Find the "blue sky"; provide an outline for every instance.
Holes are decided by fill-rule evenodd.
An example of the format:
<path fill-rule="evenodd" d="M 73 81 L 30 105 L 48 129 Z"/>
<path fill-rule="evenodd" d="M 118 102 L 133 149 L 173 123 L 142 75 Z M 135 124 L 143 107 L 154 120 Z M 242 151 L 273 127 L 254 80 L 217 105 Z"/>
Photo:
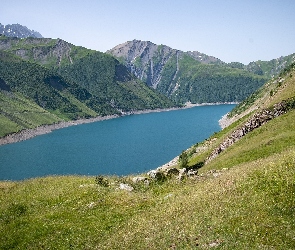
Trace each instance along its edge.
<path fill-rule="evenodd" d="M 176 49 L 187 51 L 197 51 L 217 57 L 226 62 L 237 61 L 247 64 L 252 61 L 261 60 L 269 60 L 295 53 L 295 0 L 289 0 L 161 0 L 52 0 L 48 1 L 36 0 L 4 0 L 0 5 L 0 23 L 5 24 L 19 23 L 39 32 L 45 37 L 60 38 L 74 44 L 103 52 L 117 45 L 134 39 L 145 40 L 158 44 L 164 44 Z"/>

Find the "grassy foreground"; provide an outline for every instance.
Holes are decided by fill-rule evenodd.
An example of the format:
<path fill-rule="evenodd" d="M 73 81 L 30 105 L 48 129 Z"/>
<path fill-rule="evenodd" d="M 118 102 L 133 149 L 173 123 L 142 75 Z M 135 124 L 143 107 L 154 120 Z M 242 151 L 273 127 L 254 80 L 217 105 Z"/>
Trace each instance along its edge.
<path fill-rule="evenodd" d="M 73 176 L 67 177 L 51 177 L 34 179 L 16 183 L 12 182 L 1 182 L 0 249 L 163 249 L 193 249 L 198 247 L 204 250 L 215 245 L 219 249 L 295 249 L 295 148 L 291 148 L 278 155 L 273 155 L 265 159 L 260 159 L 219 173 L 218 177 L 208 174 L 195 180 L 188 180 L 181 182 L 172 179 L 161 184 L 151 184 L 149 188 L 137 186 L 133 192 L 117 190 L 115 184 L 108 187 L 102 187 L 95 184 L 94 178 Z M 120 180 L 111 178 L 115 183 Z"/>
<path fill-rule="evenodd" d="M 124 177 L 106 177 L 99 184 L 94 177 L 72 176 L 57 176 L 32 179 L 19 182 L 0 182 L 0 249 L 212 249 L 295 249 L 295 110 L 290 111 L 276 118 L 248 134 L 223 152 L 216 158 L 201 168 L 198 176 L 180 181 L 173 177 L 163 182 L 151 182 L 149 186 L 131 183 L 132 176 Z M 246 116 L 202 143 L 189 149 L 189 165 L 193 165 L 205 159 L 216 145 L 220 142 L 238 126 L 244 122 L 249 115 Z M 269 85 L 272 89 L 271 96 L 267 88 L 263 90 L 266 94 L 257 101 L 261 109 L 295 94 L 295 78 L 288 74 L 283 84 Z M 118 189 L 120 183 L 129 183 L 135 188 L 132 192 Z M 203 149 L 196 153 L 197 146 Z"/>

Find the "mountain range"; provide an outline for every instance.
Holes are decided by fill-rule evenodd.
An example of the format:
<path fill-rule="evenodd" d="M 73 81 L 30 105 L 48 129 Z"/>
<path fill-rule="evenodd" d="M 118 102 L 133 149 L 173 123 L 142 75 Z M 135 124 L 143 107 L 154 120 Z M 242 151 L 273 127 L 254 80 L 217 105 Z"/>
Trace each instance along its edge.
<path fill-rule="evenodd" d="M 267 80 L 276 75 L 286 66 L 293 62 L 295 58 L 295 54 L 268 61 L 259 61 L 250 63 L 246 65 L 236 62 L 226 63 L 215 57 L 204 54 L 197 51 L 191 51 L 185 52 L 168 47 L 164 45 L 157 45 L 148 41 L 133 40 L 119 45 L 106 52 L 114 56 L 121 62 L 134 74 L 140 79 L 161 93 L 178 102 L 184 103 L 187 102 L 197 103 L 208 102 L 239 102 L 243 100 L 266 82 Z"/>
<path fill-rule="evenodd" d="M 190 52 L 185 52 L 162 45 L 157 45 L 147 41 L 134 40 L 119 45 L 104 53 L 76 46 L 61 39 L 44 38 L 38 33 L 18 24 L 14 25 L 0 25 L 3 34 L 0 38 L 0 130 L 0 136 L 45 124 L 49 124 L 67 120 L 80 119 L 115 114 L 120 115 L 138 110 L 179 107 L 188 102 L 201 103 L 241 102 L 266 82 L 270 78 L 275 76 L 286 66 L 290 65 L 294 60 L 294 54 L 269 61 L 257 61 L 246 65 L 236 62 L 227 64 L 219 59 L 196 51 Z"/>

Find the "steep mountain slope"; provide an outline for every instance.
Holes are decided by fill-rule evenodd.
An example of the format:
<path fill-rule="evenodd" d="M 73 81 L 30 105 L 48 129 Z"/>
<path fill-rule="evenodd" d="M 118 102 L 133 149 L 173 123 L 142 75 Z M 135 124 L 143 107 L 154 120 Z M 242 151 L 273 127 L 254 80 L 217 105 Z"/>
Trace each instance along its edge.
<path fill-rule="evenodd" d="M 58 116 L 42 108 L 34 102 L 26 97 L 20 93 L 14 92 L 11 91 L 9 86 L 5 84 L 4 80 L 0 79 L 0 81 L 2 84 L 0 92 L 0 138 L 8 134 L 14 133 L 24 129 L 34 128 L 41 125 L 46 124 L 58 123 L 63 120 Z M 9 88 L 9 90 L 6 89 Z"/>
<path fill-rule="evenodd" d="M 195 162 L 203 157 L 202 161 L 206 163 L 211 161 L 211 159 L 216 157 L 216 160 L 209 164 L 203 169 L 214 168 L 218 166 L 218 168 L 234 166 L 242 162 L 246 162 L 270 156 L 276 153 L 280 153 L 289 148 L 294 147 L 295 143 L 294 139 L 295 137 L 294 133 L 295 129 L 293 124 L 295 105 L 295 78 L 293 77 L 295 70 L 295 64 L 293 63 L 284 69 L 279 76 L 271 80 L 233 109 L 224 119 L 229 119 L 228 127 L 221 132 L 219 136 L 207 143 L 206 154 L 195 155 L 193 162 Z M 235 155 L 231 155 L 231 151 L 239 150 L 240 156 L 232 152 Z M 248 145 L 250 138 L 254 141 Z"/>
<path fill-rule="evenodd" d="M 188 54 L 198 62 L 211 63 L 223 63 L 219 59 L 212 57 L 206 55 L 198 52 L 189 52 L 185 53 L 181 51 L 173 49 L 167 46 L 163 45 L 157 45 L 148 41 L 132 40 L 134 41 L 123 43 L 106 52 L 118 58 L 121 62 L 125 63 L 134 75 L 135 75 L 139 78 L 154 88 L 157 88 L 157 86 L 161 80 L 161 76 L 165 66 L 170 59 L 175 58 L 182 58 L 184 54 Z M 176 63 L 176 67 L 178 70 L 178 59 Z"/>
<path fill-rule="evenodd" d="M 241 101 L 258 88 L 266 81 L 266 77 L 252 73 L 242 68 L 230 66 L 215 57 L 209 56 L 196 51 L 190 52 L 185 52 L 173 49 L 164 45 L 158 45 L 145 41 L 133 40 L 117 46 L 106 52 L 115 56 L 123 63 L 127 66 L 129 70 L 146 83 L 172 99 L 182 103 L 189 102 L 197 103 L 210 102 L 237 102 Z"/>
<path fill-rule="evenodd" d="M 26 38 L 29 37 L 42 38 L 42 36 L 39 32 L 32 30 L 29 29 L 25 26 L 18 24 L 14 24 L 2 25 L 0 22 L 0 35 L 4 35 L 8 37 Z"/>
<path fill-rule="evenodd" d="M 81 86 L 85 88 L 94 95 L 117 109 L 124 111 L 123 112 L 144 109 L 150 109 L 173 106 L 173 102 L 166 97 L 160 95 L 130 74 L 128 70 L 114 58 L 104 53 L 97 52 L 74 61 L 73 64 L 60 67 L 59 73 L 78 83 Z"/>
<path fill-rule="evenodd" d="M 1 110 L 1 115 L 4 120 L 9 120 L 19 126 L 19 130 L 26 128 L 31 128 L 43 124 L 48 124 L 59 121 L 63 119 L 68 120 L 98 116 L 100 109 L 94 107 L 95 100 L 90 93 L 73 82 L 67 81 L 59 75 L 37 64 L 30 63 L 23 60 L 6 52 L 0 51 L 0 74 Z M 4 136 L 3 131 L 16 132 L 13 128 L 4 124 L 1 128 L 1 136 Z M 19 113 L 23 114 L 26 113 L 26 119 L 19 118 Z M 43 119 L 40 118 L 44 115 Z M 48 115 L 48 121 L 46 118 Z"/>
<path fill-rule="evenodd" d="M 6 234 L 0 234 L 0 248 L 7 249 L 17 248 L 22 249 L 58 248 L 63 249 L 73 248 L 78 249 L 295 249 L 295 177 L 295 64 L 286 69 L 280 76 L 271 80 L 238 107 L 231 116 L 239 116 L 237 120 L 226 128 L 183 152 L 179 158 L 179 162 L 160 168 L 149 175 L 117 177 L 98 176 L 94 177 L 60 176 L 32 179 L 20 182 L 0 182 L 0 230 Z M 208 162 L 208 157 L 227 140 L 239 134 L 241 138 L 219 152 L 216 157 Z M 235 133 L 249 125 L 254 129 L 243 134 Z M 121 189 L 127 186 L 131 191 Z M 178 167 L 187 165 L 185 170 Z"/>

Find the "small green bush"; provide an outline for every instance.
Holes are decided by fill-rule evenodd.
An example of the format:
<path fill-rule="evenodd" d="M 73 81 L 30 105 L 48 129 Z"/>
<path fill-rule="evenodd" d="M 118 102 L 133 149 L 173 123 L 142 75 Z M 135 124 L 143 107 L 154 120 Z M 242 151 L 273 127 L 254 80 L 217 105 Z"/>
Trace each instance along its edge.
<path fill-rule="evenodd" d="M 95 177 L 95 183 L 100 186 L 107 187 L 109 186 L 109 183 L 107 179 L 100 175 L 99 175 Z"/>
<path fill-rule="evenodd" d="M 186 151 L 183 151 L 179 157 L 180 167 L 181 168 L 187 168 L 188 164 L 188 155 Z"/>

